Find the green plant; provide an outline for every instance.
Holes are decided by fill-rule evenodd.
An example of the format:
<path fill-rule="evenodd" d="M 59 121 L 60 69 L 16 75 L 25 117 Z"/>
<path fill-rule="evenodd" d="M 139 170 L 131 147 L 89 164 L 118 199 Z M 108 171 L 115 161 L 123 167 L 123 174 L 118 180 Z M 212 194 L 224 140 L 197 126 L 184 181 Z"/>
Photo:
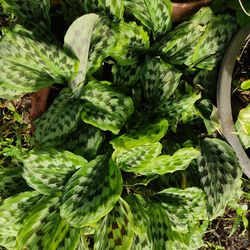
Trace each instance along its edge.
<path fill-rule="evenodd" d="M 19 193 L 4 200 L 0 208 L 0 244 L 10 249 L 137 249 L 197 249 L 203 245 L 202 237 L 209 221 L 222 214 L 227 203 L 238 196 L 241 174 L 235 154 L 227 143 L 216 137 L 216 120 L 209 122 L 214 113 L 214 108 L 206 92 L 200 90 L 205 76 L 209 77 L 220 60 L 226 46 L 237 27 L 234 17 L 228 14 L 216 15 L 208 8 L 203 9 L 189 20 L 172 29 L 171 16 L 172 7 L 168 0 L 146 1 L 85 1 L 82 12 L 95 12 L 100 14 L 86 14 L 73 21 L 64 38 L 64 49 L 53 37 L 43 37 L 44 31 L 49 29 L 49 1 L 35 1 L 25 2 L 0 0 L 5 10 L 13 12 L 25 27 L 18 24 L 3 30 L 4 35 L 0 42 L 0 97 L 11 99 L 56 83 L 62 85 L 62 90 L 44 115 L 35 121 L 36 130 L 32 139 L 32 149 L 23 155 L 23 166 L 17 168 L 16 172 L 6 171 L 2 174 L 10 187 L 24 179 L 31 190 Z M 32 20 L 36 18 L 42 23 L 42 35 Z M 37 12 L 28 12 L 31 2 Z"/>

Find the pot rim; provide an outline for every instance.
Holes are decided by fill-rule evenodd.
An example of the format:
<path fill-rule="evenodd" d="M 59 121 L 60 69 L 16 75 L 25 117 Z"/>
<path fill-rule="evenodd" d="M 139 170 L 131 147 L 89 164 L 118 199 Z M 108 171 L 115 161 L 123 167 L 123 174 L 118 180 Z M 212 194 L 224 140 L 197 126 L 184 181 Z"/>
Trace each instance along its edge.
<path fill-rule="evenodd" d="M 219 75 L 217 83 L 217 101 L 218 111 L 222 128 L 222 133 L 225 137 L 228 142 L 234 150 L 239 160 L 239 163 L 244 174 L 250 179 L 250 160 L 245 151 L 242 145 L 238 136 L 237 136 L 235 127 L 232 115 L 231 96 L 231 85 L 233 72 L 236 59 L 243 45 L 246 40 L 250 39 L 250 25 L 240 29 L 237 34 L 233 37 L 226 50 L 224 56 L 221 66 Z"/>

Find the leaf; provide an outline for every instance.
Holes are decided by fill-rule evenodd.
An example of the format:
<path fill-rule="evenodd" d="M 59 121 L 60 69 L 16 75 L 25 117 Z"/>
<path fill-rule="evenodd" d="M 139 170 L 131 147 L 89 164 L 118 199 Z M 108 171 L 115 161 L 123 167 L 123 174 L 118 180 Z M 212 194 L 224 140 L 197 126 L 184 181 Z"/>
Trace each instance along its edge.
<path fill-rule="evenodd" d="M 143 237 L 144 238 L 145 237 L 145 233 L 147 233 L 148 225 L 150 218 L 149 209 L 150 203 L 146 202 L 146 200 L 141 195 L 137 194 L 131 194 L 126 197 L 126 201 L 129 205 L 132 213 L 133 214 L 134 226 L 134 232 L 138 235 Z"/>
<path fill-rule="evenodd" d="M 196 47 L 195 48 L 194 53 L 192 58 L 192 62 L 195 67 L 212 70 L 215 67 L 218 61 L 222 58 L 224 51 L 232 36 L 237 28 L 236 19 L 229 15 L 218 15 L 211 20 L 207 27 L 205 32 L 200 39 Z"/>
<path fill-rule="evenodd" d="M 106 215 L 102 222 L 100 226 L 97 230 L 95 234 L 95 242 L 94 249 L 98 250 L 99 249 L 117 249 L 127 250 L 131 248 L 134 233 L 133 228 L 133 218 L 128 204 L 121 198 L 120 198 L 110 213 Z"/>
<path fill-rule="evenodd" d="M 93 126 L 84 123 L 80 123 L 77 129 L 69 135 L 64 144 L 63 147 L 64 148 L 74 153 L 82 156 L 88 160 L 91 160 L 96 157 L 99 149 L 104 139 L 104 133 L 99 129 Z"/>
<path fill-rule="evenodd" d="M 73 1 L 69 0 L 64 0 L 60 2 L 64 16 L 64 18 L 68 25 L 71 25 L 75 19 L 83 15 L 83 6 L 82 0 L 77 0 Z"/>
<path fill-rule="evenodd" d="M 201 155 L 198 161 L 199 171 L 201 175 L 201 182 L 204 188 L 207 198 L 207 209 L 210 220 L 211 220 L 222 214 L 226 205 L 231 198 L 231 197 L 236 192 L 234 192 L 237 187 L 237 181 L 241 176 L 241 172 L 239 166 L 238 160 L 232 148 L 225 142 L 215 138 L 205 138 L 201 143 Z"/>
<path fill-rule="evenodd" d="M 108 130 L 115 134 L 118 134 L 120 130 L 125 124 L 127 120 L 134 110 L 132 99 L 119 92 L 115 91 L 113 88 L 102 82 L 92 81 L 86 85 L 81 95 L 81 99 L 85 101 L 83 105 L 82 117 L 83 121 L 94 126 L 99 128 L 104 131 Z"/>
<path fill-rule="evenodd" d="M 140 169 L 146 166 L 157 156 L 161 153 L 162 146 L 158 141 L 157 143 L 147 144 L 142 145 L 134 148 L 127 151 L 123 151 L 123 150 L 116 149 L 113 154 L 112 157 L 117 165 L 119 167 L 123 170 L 129 172 L 136 172 Z"/>
<path fill-rule="evenodd" d="M 144 236 L 138 235 L 135 234 L 134 237 L 133 242 L 133 246 L 132 244 L 131 250 L 151 250 L 151 245 L 147 236 L 147 234 L 142 235 Z"/>
<path fill-rule="evenodd" d="M 81 168 L 72 176 L 66 185 L 62 196 L 60 213 L 62 217 L 67 220 L 69 224 L 75 227 L 81 227 L 90 225 L 94 223 L 111 211 L 121 194 L 122 190 L 122 177 L 120 171 L 112 161 L 109 161 L 107 156 L 98 156 L 98 157 Z"/>
<path fill-rule="evenodd" d="M 146 162 L 146 164 L 142 164 L 138 166 L 130 167 L 129 170 L 139 174 L 146 175 L 158 174 L 160 175 L 168 173 L 172 173 L 176 171 L 185 170 L 189 165 L 192 160 L 197 159 L 200 153 L 197 149 L 191 148 L 184 148 L 177 150 L 172 156 L 166 155 L 161 155 L 155 158 L 152 158 L 151 161 Z M 127 167 L 124 171 L 128 171 Z"/>
<path fill-rule="evenodd" d="M 114 28 L 116 35 L 115 40 L 116 38 L 116 45 L 110 52 L 110 56 L 113 57 L 118 64 L 123 66 L 135 64 L 138 60 L 141 53 L 142 55 L 142 51 L 147 51 L 149 48 L 149 38 L 148 33 L 144 31 L 143 27 L 139 26 L 134 22 L 128 22 L 120 21 Z"/>
<path fill-rule="evenodd" d="M 5 247 L 9 249 L 14 249 L 16 241 L 17 234 L 21 227 L 23 220 L 30 210 L 42 197 L 37 191 L 27 191 L 11 197 L 4 200 L 0 207 L 0 245 Z"/>
<path fill-rule="evenodd" d="M 250 79 L 246 80 L 241 83 L 241 89 L 246 90 L 250 88 Z"/>
<path fill-rule="evenodd" d="M 152 1 L 148 0 L 142 1 L 144 0 L 125 0 L 125 12 L 133 16 L 137 19 L 146 27 L 150 30 L 152 30 L 152 31 L 154 38 L 155 38 L 167 33 L 171 28 L 171 21 L 172 5 L 170 1 L 168 0 L 156 0 Z"/>
<path fill-rule="evenodd" d="M 148 103 L 150 103 L 151 107 L 155 108 L 155 107 L 164 105 L 167 100 L 174 92 L 179 84 L 182 73 L 181 73 L 176 70 L 171 66 L 163 61 L 159 58 L 148 58 L 145 63 L 143 69 L 142 68 L 141 81 L 143 82 L 144 94 Z"/>
<path fill-rule="evenodd" d="M 27 216 L 17 236 L 16 243 L 16 249 L 48 249 L 55 250 L 59 248 L 72 250 L 75 249 L 78 243 L 80 235 L 80 230 L 78 229 L 70 228 L 68 224 L 63 220 L 61 218 L 59 214 L 59 207 L 58 209 L 59 198 L 56 196 L 52 197 L 45 197 L 30 211 L 29 216 Z"/>
<path fill-rule="evenodd" d="M 64 38 L 64 48 L 69 51 L 79 59 L 80 64 L 77 76 L 71 80 L 69 84 L 71 89 L 78 95 L 82 88 L 83 87 L 87 71 L 88 58 L 91 39 L 92 33 L 94 28 L 96 24 L 100 19 L 98 15 L 94 14 L 87 14 L 89 15 L 84 15 L 75 20 L 68 29 L 66 34 Z"/>
<path fill-rule="evenodd" d="M 197 221 L 204 220 L 207 218 L 206 211 L 206 201 L 204 192 L 200 189 L 195 187 L 192 187 L 183 189 L 175 188 L 167 188 L 157 193 L 152 197 L 160 203 L 167 212 L 171 223 L 171 227 L 173 231 L 184 233 L 188 233 L 188 224 L 197 224 Z"/>
<path fill-rule="evenodd" d="M 17 33 L 18 27 L 15 27 L 11 30 L 7 30 L 0 41 L 0 65 L 1 73 L 0 78 L 1 98 L 13 99 L 27 92 L 32 92 L 51 85 L 55 83 L 63 83 L 68 80 L 76 74 L 79 62 L 69 57 L 54 45 L 50 45 L 41 41 L 36 41 L 25 35 Z"/>
<path fill-rule="evenodd" d="M 115 81 L 113 81 L 115 85 L 126 86 L 130 87 L 136 84 L 140 77 L 141 71 L 141 66 L 137 64 L 129 65 L 125 66 L 117 65 L 119 64 L 114 64 L 112 67 L 112 72 L 114 80 Z"/>
<path fill-rule="evenodd" d="M 71 99 L 71 90 L 68 88 L 64 88 L 56 98 L 52 104 L 46 112 L 39 118 L 34 122 L 35 130 L 33 137 L 34 142 L 32 143 L 35 145 L 39 145 L 45 147 L 54 147 L 60 145 L 66 138 L 69 134 L 75 130 L 80 120 L 80 116 L 82 109 L 82 101 L 78 100 Z"/>
<path fill-rule="evenodd" d="M 237 122 L 239 122 L 241 127 L 242 127 L 243 132 L 247 135 L 250 136 L 250 105 L 249 105 L 245 108 L 240 110 L 238 117 Z"/>
<path fill-rule="evenodd" d="M 75 155 L 68 151 L 60 151 L 53 149 L 47 149 L 45 150 L 34 150 L 30 152 L 27 158 L 23 160 L 24 167 L 23 174 L 23 178 L 27 181 L 28 185 L 32 187 L 38 191 L 43 194 L 52 194 L 55 192 L 62 191 L 67 181 L 75 171 L 79 168 L 84 167 L 87 162 L 85 159 L 80 156 Z"/>
<path fill-rule="evenodd" d="M 149 143 L 155 143 L 159 141 L 166 134 L 168 127 L 168 121 L 165 119 L 159 119 L 149 123 L 139 122 L 132 127 L 129 131 L 129 132 L 122 135 L 110 141 L 110 142 L 115 150 L 118 149 L 129 150 L 136 147 Z"/>
<path fill-rule="evenodd" d="M 237 133 L 244 148 L 247 149 L 250 147 L 250 135 L 247 135 L 243 129 L 243 128 L 240 122 L 237 120 L 235 124 L 235 126 Z"/>
<path fill-rule="evenodd" d="M 8 196 L 14 195 L 21 192 L 27 191 L 29 188 L 26 183 L 24 179 L 22 177 L 22 169 L 23 168 L 14 166 L 15 167 L 9 166 L 8 168 L 4 168 L 0 169 L 0 201 L 1 203 L 1 198 L 10 197 Z"/>
<path fill-rule="evenodd" d="M 84 1 L 83 7 L 86 12 L 93 12 L 104 11 L 107 13 L 105 14 L 110 14 L 114 16 L 119 20 L 123 18 L 124 8 L 124 4 L 123 0 L 111 1 L 113 0 L 102 0 L 104 1 L 96 0 L 86 0 L 88 1 Z"/>
<path fill-rule="evenodd" d="M 4 10 L 4 11 L 9 12 L 13 14 L 17 17 L 24 23 L 28 22 L 33 25 L 38 25 L 42 23 L 43 23 L 49 26 L 50 24 L 50 18 L 49 14 L 50 8 L 50 1 L 48 0 L 44 0 L 40 1 L 36 0 L 23 1 L 15 0 L 1 0 L 1 4 Z M 36 20 L 36 22 L 33 21 Z"/>

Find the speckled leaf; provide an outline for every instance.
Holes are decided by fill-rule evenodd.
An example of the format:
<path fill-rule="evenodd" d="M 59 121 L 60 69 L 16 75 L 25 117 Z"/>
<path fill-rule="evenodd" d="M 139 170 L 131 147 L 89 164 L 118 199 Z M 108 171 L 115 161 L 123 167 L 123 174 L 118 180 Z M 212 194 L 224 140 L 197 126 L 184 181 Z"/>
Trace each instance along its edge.
<path fill-rule="evenodd" d="M 33 207 L 29 214 L 25 219 L 19 232 L 17 236 L 16 243 L 16 249 L 32 249 L 36 250 L 43 249 L 48 249 L 55 250 L 59 248 L 72 250 L 75 249 L 78 243 L 80 235 L 80 230 L 70 228 L 66 221 L 62 220 L 59 213 L 59 197 L 55 196 L 51 197 L 46 196 L 37 205 Z"/>
<path fill-rule="evenodd" d="M 140 122 L 139 122 L 132 127 L 129 131 L 129 132 L 122 135 L 114 139 L 110 142 L 115 150 L 118 149 L 129 150 L 135 147 L 136 147 L 149 143 L 155 143 L 159 141 L 166 134 L 168 127 L 168 121 L 165 119 L 160 119 L 150 123 Z"/>
<path fill-rule="evenodd" d="M 4 200 L 0 207 L 0 245 L 5 247 L 9 249 L 14 249 L 16 241 L 17 234 L 21 227 L 23 220 L 30 210 L 42 197 L 37 191 L 27 191 L 11 197 Z"/>
<path fill-rule="evenodd" d="M 80 115 L 82 108 L 82 101 L 78 100 L 71 99 L 72 91 L 68 88 L 64 88 L 60 93 L 55 99 L 52 104 L 46 112 L 39 118 L 34 122 L 35 132 L 33 138 L 35 145 L 37 145 L 49 147 L 53 147 L 61 144 L 69 134 L 75 130 L 80 120 Z"/>
<path fill-rule="evenodd" d="M 99 128 L 104 131 L 108 130 L 115 134 L 118 134 L 120 130 L 125 124 L 127 120 L 134 110 L 133 103 L 131 98 L 121 93 L 114 90 L 113 88 L 102 82 L 93 81 L 86 85 L 81 95 L 81 99 L 85 101 L 83 105 L 82 117 L 83 121 L 94 126 Z"/>
<path fill-rule="evenodd" d="M 69 28 L 64 38 L 64 48 L 68 50 L 76 56 L 80 60 L 80 64 L 77 76 L 71 80 L 69 84 L 72 90 L 77 92 L 77 96 L 84 84 L 85 78 L 87 71 L 88 58 L 88 54 L 90 46 L 91 38 L 93 30 L 96 24 L 100 19 L 98 15 L 94 14 L 88 14 L 80 17 L 73 22 Z"/>
<path fill-rule="evenodd" d="M 160 204 L 154 203 L 152 203 L 149 208 L 150 219 L 148 225 L 147 234 L 150 242 L 152 246 L 151 250 L 166 249 L 166 245 L 168 240 L 169 240 L 168 231 L 170 227 L 170 222 L 167 213 Z"/>
<path fill-rule="evenodd" d="M 132 171 L 143 175 L 147 175 L 158 174 L 160 175 L 168 173 L 172 173 L 176 171 L 185 170 L 189 165 L 192 160 L 197 159 L 200 153 L 197 149 L 191 148 L 184 148 L 177 150 L 172 156 L 168 155 L 161 155 L 142 165 L 131 167 L 130 166 L 129 171 Z"/>
<path fill-rule="evenodd" d="M 210 69 L 210 70 L 214 68 L 219 60 L 221 59 L 224 54 L 224 51 L 232 36 L 237 28 L 237 23 L 235 18 L 228 14 L 226 15 L 219 15 L 213 18 L 207 27 L 205 32 L 199 41 L 195 48 L 194 53 L 192 59 L 192 64 L 199 68 Z"/>
<path fill-rule="evenodd" d="M 212 19 L 212 11 L 208 8 L 204 8 L 195 15 L 193 17 L 190 21 L 187 21 L 180 24 L 172 31 L 167 34 L 167 37 L 165 37 L 155 45 L 154 45 L 157 50 L 161 51 L 164 57 L 171 61 L 171 63 L 179 65 L 181 64 L 185 64 L 189 65 L 192 61 L 192 57 L 194 52 L 194 49 L 205 30 L 208 22 Z"/>
<path fill-rule="evenodd" d="M 49 86 L 55 83 L 63 83 L 73 77 L 77 70 L 78 62 L 68 56 L 62 51 L 53 45 L 50 45 L 40 41 L 36 41 L 27 36 L 16 33 L 12 30 L 7 30 L 0 42 L 0 68 L 1 72 L 0 77 L 0 85 L 2 92 L 0 95 L 1 98 L 5 98 L 12 99 L 25 93 L 35 91 L 47 86 Z M 11 96 L 12 93 L 15 96 Z"/>
<path fill-rule="evenodd" d="M 205 138 L 201 143 L 201 155 L 198 162 L 199 167 L 199 171 L 201 175 L 201 182 L 203 185 L 207 198 L 207 209 L 210 219 L 213 219 L 222 214 L 226 205 L 231 198 L 233 194 L 236 187 L 237 181 L 241 177 L 241 172 L 239 167 L 238 160 L 233 150 L 227 143 L 216 138 Z"/>
<path fill-rule="evenodd" d="M 27 181 L 28 185 L 35 189 L 43 194 L 53 194 L 54 192 L 58 192 L 62 190 L 67 181 L 75 171 L 79 168 L 84 167 L 87 162 L 83 157 L 74 154 L 68 151 L 60 151 L 53 149 L 49 149 L 45 150 L 32 150 L 27 157 L 23 162 L 24 163 L 23 178 Z"/>
<path fill-rule="evenodd" d="M 172 5 L 170 1 L 168 0 L 125 0 L 125 12 L 131 15 L 132 15 L 137 19 L 145 26 L 150 30 L 152 30 L 154 37 L 158 37 L 162 35 L 167 33 L 171 27 L 171 19 Z"/>
<path fill-rule="evenodd" d="M 125 250 L 129 250 L 132 244 L 134 232 L 133 227 L 133 218 L 128 204 L 121 198 L 119 200 L 111 211 L 103 220 L 100 226 L 96 231 L 95 236 L 95 243 L 94 248 L 95 250 L 110 249 Z"/>
<path fill-rule="evenodd" d="M 167 188 L 157 193 L 152 197 L 164 207 L 168 214 L 169 218 L 171 222 L 171 226 L 172 230 L 184 233 L 188 233 L 188 224 L 196 224 L 200 220 L 206 220 L 206 201 L 204 192 L 201 189 L 194 187 L 184 189 L 174 188 Z"/>
<path fill-rule="evenodd" d="M 117 64 L 114 64 L 112 68 L 112 70 L 114 81 L 113 81 L 115 85 L 126 86 L 132 86 L 136 84 L 140 77 L 141 71 L 141 66 L 137 64 L 130 65 L 126 66 L 122 66 Z"/>
<path fill-rule="evenodd" d="M 156 157 L 161 153 L 162 145 L 159 142 L 155 143 L 150 144 L 150 143 L 139 146 L 129 150 L 125 151 L 122 149 L 119 150 L 119 148 L 115 150 L 112 156 L 118 167 L 119 167 L 123 170 L 129 172 L 137 172 L 137 168 L 139 170 L 138 171 L 146 165 L 147 165 Z"/>
<path fill-rule="evenodd" d="M 143 81 L 144 94 L 148 103 L 154 108 L 158 106 L 164 105 L 166 101 L 173 93 L 176 89 L 179 84 L 182 73 L 176 70 L 171 66 L 163 61 L 159 58 L 148 58 L 146 61 L 142 71 L 141 77 L 142 83 Z"/>
<path fill-rule="evenodd" d="M 128 65 L 135 64 L 138 60 L 139 57 L 142 52 L 148 50 L 149 46 L 149 38 L 148 34 L 144 30 L 142 26 L 138 26 L 135 22 L 129 22 L 129 23 L 122 21 L 120 21 L 115 27 L 114 25 L 114 29 L 116 32 L 116 37 L 115 37 L 117 42 L 115 47 L 110 51 L 110 56 L 114 58 L 118 64 L 123 65 L 123 66 Z"/>
<path fill-rule="evenodd" d="M 151 250 L 152 248 L 151 243 L 150 243 L 147 235 L 146 232 L 143 236 L 135 234 L 133 239 L 133 243 L 131 249 L 132 250 Z"/>
<path fill-rule="evenodd" d="M 28 22 L 34 25 L 34 23 L 37 25 L 38 24 L 42 25 L 40 24 L 43 22 L 48 25 L 50 25 L 50 18 L 49 14 L 50 8 L 50 0 L 28 0 L 24 1 L 20 0 L 1 0 L 0 2 L 4 10 L 10 13 L 19 18 L 23 23 Z M 35 23 L 34 20 L 35 18 L 36 22 Z"/>
<path fill-rule="evenodd" d="M 73 227 L 81 227 L 90 225 L 94 223 L 111 211 L 121 194 L 122 190 L 122 179 L 120 171 L 113 162 L 109 160 L 107 156 L 98 156 L 97 158 L 87 164 L 76 172 L 70 179 L 66 185 L 62 196 L 61 209 L 61 216 L 69 222 Z"/>
<path fill-rule="evenodd" d="M 88 12 L 99 12 L 103 11 L 107 13 L 105 14 L 110 14 L 114 16 L 118 19 L 122 19 L 123 18 L 124 8 L 124 4 L 123 0 L 118 0 L 114 1 L 110 0 L 85 0 L 83 6 L 85 11 Z"/>
<path fill-rule="evenodd" d="M 64 148 L 74 153 L 82 156 L 88 160 L 91 160 L 96 157 L 99 149 L 104 139 L 104 133 L 99 129 L 95 127 L 88 124 L 86 124 L 82 122 L 74 132 L 69 135 L 64 144 L 63 147 Z"/>
<path fill-rule="evenodd" d="M 13 166 L 8 166 L 8 168 L 1 168 L 0 171 L 0 203 L 2 199 L 18 193 L 26 191 L 29 189 L 26 182 L 25 181 L 22 177 L 22 169 L 21 167 Z"/>
<path fill-rule="evenodd" d="M 144 198 L 141 195 L 137 194 L 131 194 L 126 197 L 126 201 L 129 205 L 132 213 L 133 214 L 134 226 L 134 230 L 137 235 L 144 236 L 145 233 L 147 233 L 147 230 L 150 217 L 149 210 L 150 203 L 146 202 Z"/>

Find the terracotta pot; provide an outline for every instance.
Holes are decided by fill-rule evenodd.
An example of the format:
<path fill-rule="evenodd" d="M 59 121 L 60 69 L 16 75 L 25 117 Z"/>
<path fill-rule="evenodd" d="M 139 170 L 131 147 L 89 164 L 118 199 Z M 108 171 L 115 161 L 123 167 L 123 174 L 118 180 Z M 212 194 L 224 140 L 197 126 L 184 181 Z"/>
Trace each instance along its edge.
<path fill-rule="evenodd" d="M 45 88 L 33 93 L 31 103 L 31 107 L 30 116 L 32 121 L 33 121 L 44 113 L 47 107 L 48 99 L 50 91 L 50 88 Z M 32 123 L 32 125 L 31 131 L 33 134 L 35 129 L 34 127 Z"/>
<path fill-rule="evenodd" d="M 245 175 L 250 179 L 250 160 L 241 144 L 236 132 L 232 115 L 231 94 L 231 89 L 233 72 L 236 59 L 240 52 L 242 47 L 246 40 L 250 39 L 250 26 L 240 29 L 231 41 L 225 53 L 221 66 L 220 73 L 218 78 L 217 89 L 217 102 L 218 110 L 222 128 L 222 132 L 225 137 L 234 150 L 239 160 L 240 165 Z"/>
<path fill-rule="evenodd" d="M 192 15 L 197 12 L 200 8 L 204 6 L 208 6 L 212 1 L 213 0 L 195 0 L 197 1 L 187 2 L 177 2 L 171 1 L 173 2 L 172 4 L 173 8 L 172 17 L 174 22 L 179 22 L 187 19 Z"/>

